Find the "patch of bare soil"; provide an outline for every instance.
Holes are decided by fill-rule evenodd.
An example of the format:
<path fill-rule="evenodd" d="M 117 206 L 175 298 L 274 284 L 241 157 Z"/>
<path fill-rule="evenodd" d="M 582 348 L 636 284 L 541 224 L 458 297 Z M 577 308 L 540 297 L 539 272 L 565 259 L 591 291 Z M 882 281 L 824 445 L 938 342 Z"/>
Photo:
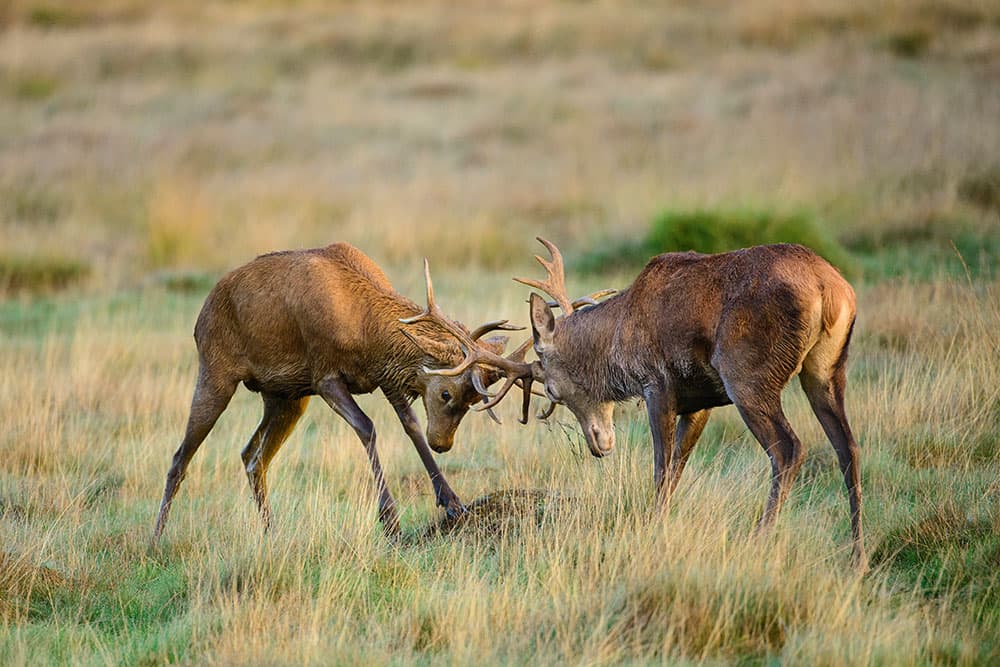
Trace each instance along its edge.
<path fill-rule="evenodd" d="M 419 533 L 418 538 L 426 538 L 457 533 L 470 533 L 490 537 L 498 537 L 502 534 L 517 529 L 528 522 L 539 525 L 574 499 L 555 491 L 540 489 L 504 489 L 482 495 L 467 506 L 464 513 L 453 518 L 445 516 Z"/>

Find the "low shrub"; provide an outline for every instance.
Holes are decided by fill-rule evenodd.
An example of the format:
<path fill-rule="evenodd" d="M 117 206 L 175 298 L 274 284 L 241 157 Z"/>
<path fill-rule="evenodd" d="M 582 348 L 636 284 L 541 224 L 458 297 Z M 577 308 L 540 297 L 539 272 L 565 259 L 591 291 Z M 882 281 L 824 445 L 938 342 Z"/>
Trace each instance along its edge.
<path fill-rule="evenodd" d="M 4 256 L 0 254 L 0 293 L 16 293 L 27 292 L 31 293 L 48 292 L 67 288 L 79 284 L 90 275 L 90 266 L 82 260 L 60 256 L 28 255 L 24 256 L 18 255 Z"/>
<path fill-rule="evenodd" d="M 645 237 L 611 244 L 604 244 L 580 258 L 577 264 L 579 270 L 597 272 L 640 268 L 650 257 L 664 252 L 692 250 L 707 253 L 716 253 L 761 244 L 788 242 L 801 244 L 812 249 L 846 273 L 856 273 L 855 263 L 849 254 L 837 241 L 827 234 L 818 221 L 807 213 L 779 214 L 764 210 L 737 209 L 727 210 L 700 209 L 689 211 L 665 210 L 653 220 Z"/>

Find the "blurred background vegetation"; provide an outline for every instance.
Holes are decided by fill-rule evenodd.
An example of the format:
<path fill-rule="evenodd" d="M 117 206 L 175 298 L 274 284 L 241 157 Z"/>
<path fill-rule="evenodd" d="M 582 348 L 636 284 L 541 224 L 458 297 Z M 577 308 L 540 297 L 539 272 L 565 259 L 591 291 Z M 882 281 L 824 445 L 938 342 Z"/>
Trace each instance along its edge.
<path fill-rule="evenodd" d="M 263 251 L 351 240 L 384 263 L 412 265 L 418 257 L 433 253 L 437 264 L 497 270 L 524 264 L 540 231 L 561 242 L 580 270 L 634 273 L 653 252 L 691 249 L 710 251 L 781 239 L 811 244 L 855 278 L 962 273 L 953 243 L 975 275 L 994 271 L 1000 243 L 1000 5 L 976 0 L 671 2 L 471 2 L 145 2 L 138 0 L 1 0 L 0 22 L 0 290 L 19 294 L 77 288 L 104 291 L 160 279 L 172 285 L 199 284 Z"/>
<path fill-rule="evenodd" d="M 340 1 L 300 0 L 0 0 L 0 478 L 0 664 L 214 662 L 224 664 L 399 664 L 578 663 L 996 664 L 1000 658 L 1000 127 L 1000 5 L 994 0 L 490 0 Z M 411 541 L 389 545 L 376 529 L 367 461 L 346 424 L 320 405 L 309 410 L 273 469 L 277 530 L 262 540 L 237 453 L 260 417 L 259 399 L 241 390 L 192 465 L 161 552 L 145 549 L 169 459 L 186 418 L 197 362 L 189 332 L 203 298 L 221 273 L 267 251 L 349 240 L 379 261 L 404 295 L 422 295 L 420 257 L 430 257 L 443 309 L 468 323 L 503 317 L 526 323 L 525 291 L 509 277 L 535 273 L 536 234 L 554 240 L 566 253 L 571 292 L 627 285 L 651 254 L 673 250 L 715 251 L 769 241 L 804 242 L 836 264 L 858 288 L 859 318 L 851 351 L 848 407 L 863 450 L 868 545 L 876 570 L 860 581 L 847 575 L 847 511 L 835 457 L 797 387 L 784 404 L 808 452 L 791 500 L 771 537 L 748 539 L 766 493 L 767 459 L 731 407 L 714 412 L 667 517 L 649 518 L 652 458 L 644 409 L 618 406 L 618 450 L 599 464 L 584 453 L 575 421 L 560 410 L 550 423 L 515 427 L 513 406 L 501 406 L 504 428 L 470 414 L 442 468 L 465 501 L 501 489 L 541 489 L 567 500 L 557 516 L 425 540 L 419 531 L 438 517 L 425 473 L 381 397 L 358 397 L 379 428 L 379 451 Z"/>

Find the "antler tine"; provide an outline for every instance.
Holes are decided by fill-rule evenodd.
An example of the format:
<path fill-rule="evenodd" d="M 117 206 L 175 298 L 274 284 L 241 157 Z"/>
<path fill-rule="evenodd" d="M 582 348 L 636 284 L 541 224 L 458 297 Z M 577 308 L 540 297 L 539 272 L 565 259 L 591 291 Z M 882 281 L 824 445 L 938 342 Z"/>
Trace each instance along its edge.
<path fill-rule="evenodd" d="M 494 395 L 489 393 L 482 380 L 482 379 L 478 373 L 472 373 L 472 382 L 473 386 L 479 395 L 485 399 L 488 402 Z"/>
<path fill-rule="evenodd" d="M 460 328 L 442 312 L 435 302 L 433 285 L 429 268 L 429 262 L 425 257 L 424 262 L 424 270 L 427 306 L 422 312 L 412 317 L 399 319 L 402 323 L 411 324 L 423 321 L 432 322 L 440 326 L 464 344 L 472 342 L 467 333 Z"/>
<path fill-rule="evenodd" d="M 607 289 L 603 289 L 586 296 L 574 300 L 572 305 L 576 309 L 585 306 L 590 306 L 597 305 L 601 299 L 614 294 L 618 291 L 612 287 Z"/>
<path fill-rule="evenodd" d="M 424 262 L 424 269 L 427 305 L 424 311 L 414 316 L 400 319 L 403 324 L 412 324 L 423 321 L 435 323 L 458 340 L 465 356 L 458 366 L 448 369 L 427 370 L 429 374 L 449 376 L 457 376 L 474 364 L 477 360 L 476 356 L 477 348 L 473 338 L 442 312 L 435 302 L 433 286 L 429 268 L 429 261 L 425 257 Z"/>
<path fill-rule="evenodd" d="M 487 333 L 495 330 L 516 331 L 525 329 L 525 327 L 507 324 L 510 321 L 505 319 L 488 322 L 478 327 L 469 335 L 473 341 L 477 340 Z"/>
<path fill-rule="evenodd" d="M 518 377 L 514 375 L 509 375 L 501 389 L 490 401 L 483 404 L 474 406 L 473 409 L 479 411 L 489 410 L 497 406 L 503 399 L 513 386 L 514 387 L 517 383 Z"/>
<path fill-rule="evenodd" d="M 541 398 L 547 398 L 547 395 L 543 392 L 533 388 L 531 388 L 530 391 L 532 395 L 537 396 Z M 524 386 L 523 387 L 523 382 L 517 382 L 517 386 L 523 390 Z"/>
<path fill-rule="evenodd" d="M 554 401 L 549 400 L 549 405 L 546 409 L 538 413 L 536 416 L 539 420 L 545 420 L 549 418 L 554 412 L 558 404 Z"/>
<path fill-rule="evenodd" d="M 575 299 L 572 303 L 574 310 L 579 309 L 584 306 L 591 306 L 599 304 L 599 300 L 617 293 L 619 290 L 612 288 L 607 288 L 579 298 Z M 556 307 L 560 305 L 554 301 L 546 301 L 547 305 L 551 307 Z"/>
<path fill-rule="evenodd" d="M 552 258 L 551 262 L 536 254 L 535 258 L 545 269 L 548 275 L 547 279 L 539 280 L 515 277 L 514 280 L 521 283 L 541 290 L 553 297 L 566 316 L 574 311 L 574 307 L 568 296 L 565 285 L 564 264 L 561 253 L 555 245 L 542 237 L 536 237 L 548 250 Z"/>
<path fill-rule="evenodd" d="M 484 410 L 489 411 L 494 407 L 499 404 L 514 386 L 520 387 L 524 393 L 522 401 L 522 415 L 519 419 L 520 424 L 527 424 L 531 396 L 534 392 L 531 387 L 535 374 L 535 368 L 533 364 L 525 363 L 524 358 L 533 341 L 528 339 L 512 353 L 506 357 L 501 357 L 488 352 L 483 352 L 481 362 L 496 366 L 507 373 L 507 377 L 505 383 L 496 395 L 482 405 L 472 408 L 480 411 Z"/>

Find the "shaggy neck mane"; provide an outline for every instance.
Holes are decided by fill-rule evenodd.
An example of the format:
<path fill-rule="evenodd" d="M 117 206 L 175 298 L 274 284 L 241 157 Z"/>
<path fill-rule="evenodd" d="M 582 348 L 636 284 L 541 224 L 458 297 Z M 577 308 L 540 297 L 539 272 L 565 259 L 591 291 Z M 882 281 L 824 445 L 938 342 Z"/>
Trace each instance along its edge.
<path fill-rule="evenodd" d="M 453 338 L 433 323 L 423 322 L 407 325 L 398 320 L 421 313 L 423 309 L 399 293 L 379 291 L 367 303 L 370 309 L 368 337 L 379 343 L 370 347 L 379 351 L 378 358 L 370 360 L 379 385 L 384 391 L 394 392 L 412 399 L 419 395 L 423 388 L 423 367 L 441 367 L 458 365 L 464 357 L 459 346 Z M 429 355 L 404 334 L 404 330 L 424 341 L 429 341 L 433 347 L 434 356 Z"/>
<path fill-rule="evenodd" d="M 597 399 L 603 401 L 622 401 L 644 394 L 645 372 L 637 361 L 642 358 L 638 333 L 625 315 L 628 310 L 628 289 L 614 297 L 600 304 L 573 313 L 557 322 L 556 343 L 559 355 L 578 383 Z"/>

